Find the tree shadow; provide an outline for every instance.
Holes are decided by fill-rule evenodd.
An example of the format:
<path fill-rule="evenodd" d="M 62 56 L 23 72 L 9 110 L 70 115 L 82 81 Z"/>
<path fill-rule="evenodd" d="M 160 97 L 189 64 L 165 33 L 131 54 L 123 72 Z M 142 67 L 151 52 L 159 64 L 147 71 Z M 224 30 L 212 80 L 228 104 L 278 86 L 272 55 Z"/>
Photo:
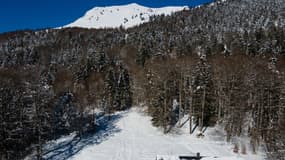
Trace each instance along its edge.
<path fill-rule="evenodd" d="M 83 133 L 81 137 L 77 135 L 74 137 L 68 140 L 61 142 L 45 147 L 47 149 L 44 149 L 43 154 L 43 159 L 48 160 L 63 160 L 67 159 L 71 157 L 80 151 L 84 148 L 90 145 L 94 145 L 102 143 L 102 142 L 107 140 L 108 138 L 121 131 L 115 124 L 122 116 L 121 114 L 115 114 L 110 116 L 106 116 L 102 114 L 97 117 L 97 124 L 94 128 Z"/>

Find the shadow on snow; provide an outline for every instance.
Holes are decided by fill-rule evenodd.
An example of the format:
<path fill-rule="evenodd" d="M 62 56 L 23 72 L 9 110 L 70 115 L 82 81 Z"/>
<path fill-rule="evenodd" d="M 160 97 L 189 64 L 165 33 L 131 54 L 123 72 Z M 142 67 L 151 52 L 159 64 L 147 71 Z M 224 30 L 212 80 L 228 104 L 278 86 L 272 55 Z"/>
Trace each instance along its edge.
<path fill-rule="evenodd" d="M 87 131 L 80 137 L 78 135 L 74 137 L 70 140 L 71 139 L 49 146 L 47 146 L 44 150 L 43 159 L 48 160 L 64 160 L 70 158 L 84 148 L 90 145 L 94 145 L 99 144 L 106 140 L 111 136 L 121 131 L 119 128 L 117 128 L 115 124 L 122 116 L 121 114 L 116 114 L 109 116 L 111 117 L 100 114 L 97 118 L 97 124 L 95 128 L 95 129 Z"/>

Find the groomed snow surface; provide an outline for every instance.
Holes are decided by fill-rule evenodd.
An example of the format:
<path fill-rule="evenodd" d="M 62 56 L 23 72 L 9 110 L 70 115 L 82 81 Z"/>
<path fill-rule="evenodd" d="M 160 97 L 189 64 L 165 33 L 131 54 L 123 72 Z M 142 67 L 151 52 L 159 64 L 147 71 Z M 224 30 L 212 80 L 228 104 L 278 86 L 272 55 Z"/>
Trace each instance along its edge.
<path fill-rule="evenodd" d="M 195 156 L 198 151 L 203 156 L 202 160 L 260 160 L 264 158 L 262 152 L 258 152 L 257 154 L 252 154 L 249 148 L 247 150 L 247 154 L 245 155 L 233 152 L 233 145 L 225 142 L 220 133 L 222 129 L 218 127 L 206 129 L 205 138 L 197 138 L 195 133 L 191 135 L 188 132 L 188 126 L 187 122 L 182 128 L 176 128 L 172 133 L 165 135 L 161 129 L 152 126 L 150 117 L 145 114 L 141 108 L 136 107 L 126 111 L 117 113 L 111 116 L 109 120 L 106 116 L 100 115 L 97 121 L 98 125 L 95 131 L 89 133 L 80 138 L 72 134 L 47 143 L 44 148 L 44 158 L 47 159 L 60 160 L 64 159 L 79 160 L 161 160 L 179 160 L 179 156 L 184 155 Z M 31 159 L 27 157 L 26 159 Z"/>
<path fill-rule="evenodd" d="M 125 28 L 127 28 L 135 26 L 149 21 L 149 17 L 155 15 L 169 15 L 172 13 L 186 9 L 190 9 L 189 8 L 185 6 L 177 7 L 173 7 L 153 8 L 145 7 L 135 3 L 125 5 L 117 6 L 100 7 L 96 7 L 88 11 L 85 15 L 73 22 L 63 27 L 70 27 L 93 28 L 117 28 L 121 26 Z"/>

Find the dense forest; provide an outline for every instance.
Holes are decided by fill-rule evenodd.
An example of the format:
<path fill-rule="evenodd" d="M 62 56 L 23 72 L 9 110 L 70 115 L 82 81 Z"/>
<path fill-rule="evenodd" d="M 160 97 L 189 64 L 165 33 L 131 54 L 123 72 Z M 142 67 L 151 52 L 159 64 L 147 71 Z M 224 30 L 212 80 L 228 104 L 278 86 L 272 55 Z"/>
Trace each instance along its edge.
<path fill-rule="evenodd" d="M 37 159 L 42 159 L 42 145 L 48 140 L 57 138 L 62 135 L 75 132 L 80 136 L 86 132 L 95 129 L 96 118 L 94 111 L 98 108 L 102 109 L 107 116 L 117 111 L 127 109 L 134 105 L 143 104 L 148 107 L 147 111 L 152 118 L 153 124 L 158 127 L 162 127 L 165 133 L 170 132 L 173 126 L 180 123 L 181 118 L 185 115 L 189 115 L 191 123 L 189 134 L 195 129 L 203 131 L 206 127 L 218 124 L 222 125 L 227 134 L 225 138 L 233 143 L 242 153 L 251 152 L 256 152 L 259 146 L 263 146 L 269 159 L 284 159 L 285 155 L 285 75 L 285 3 L 281 0 L 226 0 L 175 13 L 170 16 L 157 16 L 151 17 L 151 22 L 129 29 L 120 28 L 116 29 L 86 29 L 76 28 L 29 30 L 0 34 L 0 159 L 21 159 L 33 150 L 37 151 Z M 250 149 L 237 139 L 241 136 L 250 136 Z"/>

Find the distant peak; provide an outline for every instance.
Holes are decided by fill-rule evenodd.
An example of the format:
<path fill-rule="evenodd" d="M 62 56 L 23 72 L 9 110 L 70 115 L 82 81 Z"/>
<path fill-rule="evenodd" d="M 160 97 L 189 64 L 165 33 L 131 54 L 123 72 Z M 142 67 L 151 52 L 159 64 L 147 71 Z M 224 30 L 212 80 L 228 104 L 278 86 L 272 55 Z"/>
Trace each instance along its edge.
<path fill-rule="evenodd" d="M 133 6 L 142 6 L 139 4 L 135 3 L 131 3 L 126 5 Z"/>
<path fill-rule="evenodd" d="M 184 10 L 189 8 L 185 6 L 181 6 L 171 7 L 173 6 L 158 8 L 154 8 L 146 7 L 136 3 L 131 3 L 129 4 L 112 6 L 100 7 L 95 7 L 90 10 L 86 12 L 86 14 L 72 23 L 65 26 L 63 27 L 70 27 L 93 28 L 117 28 L 121 26 L 125 28 L 127 28 L 142 24 L 148 22 L 151 16 L 164 14 L 165 15 L 169 15 L 175 12 Z"/>
<path fill-rule="evenodd" d="M 125 4 L 115 5 L 100 7 L 93 7 L 96 8 L 114 8 L 114 7 L 118 8 L 133 7 L 145 7 L 137 3 L 128 3 L 130 4 Z"/>

